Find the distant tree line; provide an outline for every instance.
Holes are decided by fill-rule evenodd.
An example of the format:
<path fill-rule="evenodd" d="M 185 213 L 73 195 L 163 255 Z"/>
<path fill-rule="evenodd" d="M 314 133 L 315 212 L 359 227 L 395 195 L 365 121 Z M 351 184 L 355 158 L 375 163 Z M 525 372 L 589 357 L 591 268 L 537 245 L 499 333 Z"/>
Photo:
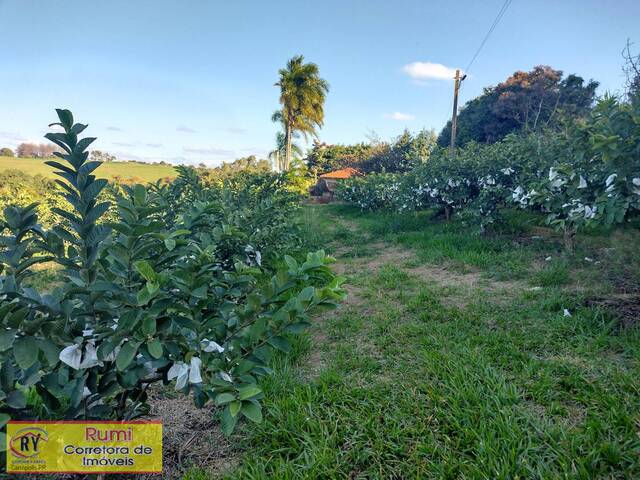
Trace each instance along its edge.
<path fill-rule="evenodd" d="M 426 162 L 436 144 L 436 133 L 431 130 L 424 130 L 414 134 L 406 130 L 402 134 L 388 142 L 375 138 L 368 143 L 362 143 L 351 145 L 330 145 L 316 141 L 304 160 L 310 171 L 319 174 L 348 167 L 356 168 L 364 173 L 379 172 L 406 172 L 421 163 Z"/>
<path fill-rule="evenodd" d="M 52 157 L 53 153 L 60 150 L 57 146 L 50 144 L 38 143 L 20 143 L 16 149 L 16 156 L 21 157 L 30 157 L 45 158 Z"/>
<path fill-rule="evenodd" d="M 259 173 L 271 172 L 271 162 L 266 159 L 259 159 L 254 155 L 237 159 L 232 162 L 224 162 L 219 166 L 211 168 L 203 164 L 199 165 L 197 169 L 200 176 L 206 183 L 218 183 L 229 179 L 240 172 Z"/>

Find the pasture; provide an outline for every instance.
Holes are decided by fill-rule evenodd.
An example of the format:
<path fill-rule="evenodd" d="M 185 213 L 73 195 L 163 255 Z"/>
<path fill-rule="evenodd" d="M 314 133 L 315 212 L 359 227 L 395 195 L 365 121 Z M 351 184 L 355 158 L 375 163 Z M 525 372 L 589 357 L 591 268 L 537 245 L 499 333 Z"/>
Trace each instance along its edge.
<path fill-rule="evenodd" d="M 119 161 L 104 163 L 97 172 L 98 177 L 110 180 L 121 179 L 125 181 L 130 180 L 134 180 L 140 182 L 154 182 L 157 180 L 165 178 L 175 178 L 176 174 L 174 167 L 170 165 L 152 164 L 147 164 L 132 162 Z M 50 178 L 57 178 L 52 167 L 45 164 L 46 159 L 34 158 L 0 157 L 0 173 L 9 170 L 18 170 L 33 176 L 40 175 Z"/>

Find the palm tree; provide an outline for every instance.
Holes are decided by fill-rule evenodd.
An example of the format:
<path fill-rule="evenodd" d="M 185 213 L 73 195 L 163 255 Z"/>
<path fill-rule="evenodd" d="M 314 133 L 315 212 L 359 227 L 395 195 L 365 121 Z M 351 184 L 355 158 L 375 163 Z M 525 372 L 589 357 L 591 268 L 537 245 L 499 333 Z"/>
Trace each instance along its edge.
<path fill-rule="evenodd" d="M 316 129 L 322 127 L 324 122 L 324 111 L 323 107 L 326 95 L 329 90 L 329 85 L 324 79 L 320 78 L 318 66 L 314 63 L 305 63 L 302 55 L 291 57 L 285 68 L 279 70 L 279 80 L 275 85 L 280 87 L 280 97 L 281 111 L 274 113 L 273 121 L 282 121 L 285 133 L 285 157 L 283 166 L 285 170 L 289 168 L 292 157 L 292 143 L 295 132 L 301 133 L 306 139 L 309 134 L 317 137 Z"/>
<path fill-rule="evenodd" d="M 272 161 L 276 171 L 280 171 L 285 170 L 283 166 L 286 155 L 286 135 L 283 131 L 276 134 L 276 148 L 268 153 L 268 159 Z M 301 158 L 303 154 L 303 152 L 299 145 L 294 142 L 291 143 L 292 160 L 297 160 Z M 292 138 L 296 138 L 296 133 L 295 131 Z"/>

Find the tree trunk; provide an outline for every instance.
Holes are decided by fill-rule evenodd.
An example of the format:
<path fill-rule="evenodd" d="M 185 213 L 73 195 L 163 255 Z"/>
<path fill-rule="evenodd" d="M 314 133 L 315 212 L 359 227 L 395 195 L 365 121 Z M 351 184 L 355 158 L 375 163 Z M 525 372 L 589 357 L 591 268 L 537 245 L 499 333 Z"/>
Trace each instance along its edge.
<path fill-rule="evenodd" d="M 291 159 L 292 136 L 292 128 L 290 124 L 287 124 L 286 139 L 286 150 L 285 155 L 284 170 L 287 171 L 289 170 Z"/>
<path fill-rule="evenodd" d="M 565 248 L 568 252 L 572 252 L 574 248 L 575 241 L 575 237 L 576 231 L 572 228 L 565 228 L 564 231 L 564 244 Z"/>

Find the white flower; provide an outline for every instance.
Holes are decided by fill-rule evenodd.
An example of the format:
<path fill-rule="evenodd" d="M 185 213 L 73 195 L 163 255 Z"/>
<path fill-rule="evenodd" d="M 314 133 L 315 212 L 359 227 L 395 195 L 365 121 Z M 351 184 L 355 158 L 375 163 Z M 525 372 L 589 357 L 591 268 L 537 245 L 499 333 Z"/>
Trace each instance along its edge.
<path fill-rule="evenodd" d="M 558 173 L 552 166 L 549 171 L 549 181 L 553 181 L 558 175 Z"/>
<path fill-rule="evenodd" d="M 563 315 L 566 317 L 570 317 L 572 316 L 569 310 L 565 308 L 563 311 Z"/>
<path fill-rule="evenodd" d="M 584 177 L 581 174 L 578 188 L 581 189 L 585 188 L 587 187 L 587 183 Z"/>
<path fill-rule="evenodd" d="M 584 207 L 584 214 L 586 219 L 591 219 L 595 217 L 596 216 L 597 206 L 590 207 L 588 205 Z"/>
<path fill-rule="evenodd" d="M 545 261 L 549 262 L 550 260 L 551 262 L 552 258 L 553 257 L 549 256 L 545 258 Z"/>
<path fill-rule="evenodd" d="M 608 188 L 615 179 L 616 179 L 617 175 L 618 174 L 612 174 L 608 176 L 605 182 L 605 183 Z"/>
<path fill-rule="evenodd" d="M 231 382 L 233 381 L 231 376 L 226 372 L 222 371 L 221 373 L 220 371 L 220 376 L 224 381 Z"/>
<path fill-rule="evenodd" d="M 215 351 L 219 353 L 220 353 L 224 352 L 224 348 L 214 341 L 209 340 L 205 338 L 201 341 L 201 345 L 202 351 L 207 352 L 207 353 Z"/>
<path fill-rule="evenodd" d="M 637 178 L 633 178 L 632 181 L 633 185 L 638 186 L 640 186 L 640 177 L 635 177 Z"/>
<path fill-rule="evenodd" d="M 592 263 L 594 260 L 592 258 L 588 257 L 584 257 L 584 260 L 590 263 Z"/>
<path fill-rule="evenodd" d="M 503 174 L 507 175 L 511 175 L 514 171 L 512 168 L 508 167 L 500 170 Z"/>

